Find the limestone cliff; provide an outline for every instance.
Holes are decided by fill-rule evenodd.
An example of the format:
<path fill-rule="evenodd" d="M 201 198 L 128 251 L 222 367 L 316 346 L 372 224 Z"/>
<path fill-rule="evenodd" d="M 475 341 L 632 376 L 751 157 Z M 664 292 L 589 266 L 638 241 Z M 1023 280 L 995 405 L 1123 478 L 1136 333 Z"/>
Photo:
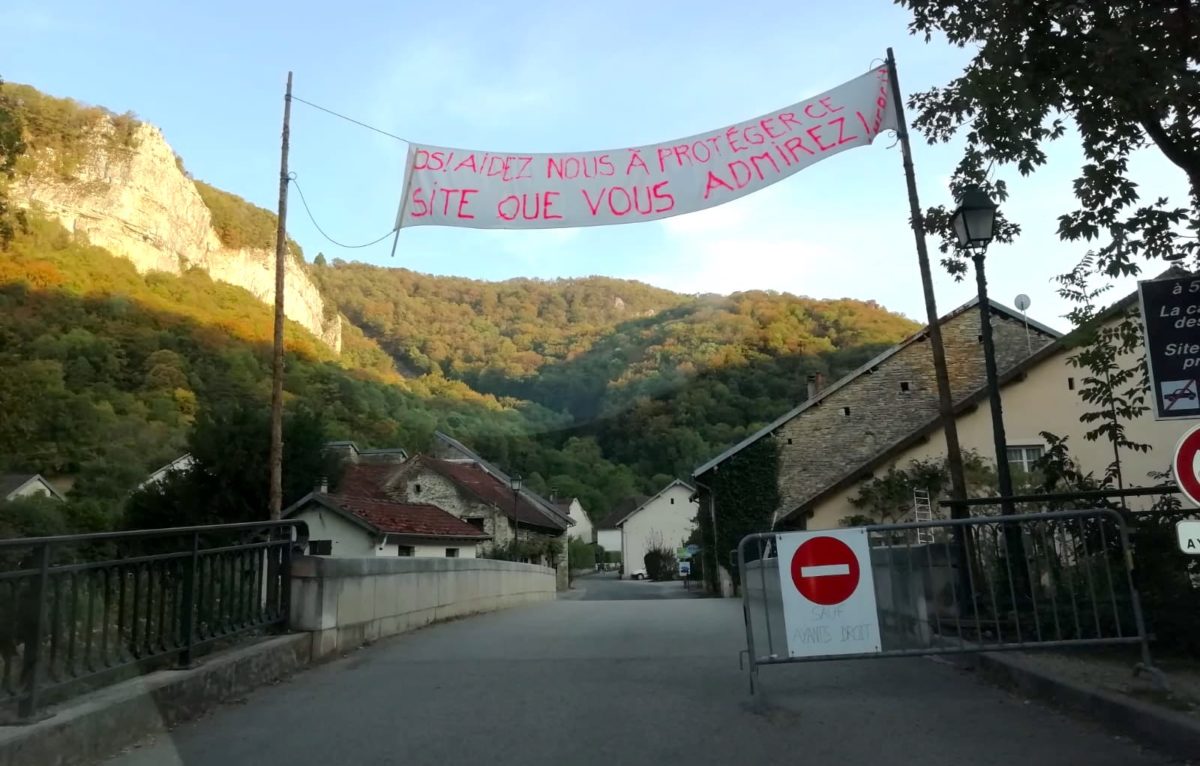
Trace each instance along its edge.
<path fill-rule="evenodd" d="M 227 247 L 213 228 L 212 214 L 160 131 L 152 125 L 139 123 L 128 146 L 106 139 L 113 125 L 103 120 L 95 128 L 89 149 L 67 177 L 51 170 L 54 156 L 33 156 L 34 171 L 17 175 L 9 189 L 10 197 L 18 206 L 37 207 L 73 232 L 84 234 L 91 242 L 133 262 L 139 272 L 158 271 L 177 273 L 196 266 L 205 270 L 215 279 L 244 288 L 267 304 L 274 301 L 274 253 L 269 249 Z M 336 311 L 329 307 L 301 263 L 291 256 L 286 266 L 285 315 L 310 330 L 335 351 L 341 348 L 341 321 Z"/>

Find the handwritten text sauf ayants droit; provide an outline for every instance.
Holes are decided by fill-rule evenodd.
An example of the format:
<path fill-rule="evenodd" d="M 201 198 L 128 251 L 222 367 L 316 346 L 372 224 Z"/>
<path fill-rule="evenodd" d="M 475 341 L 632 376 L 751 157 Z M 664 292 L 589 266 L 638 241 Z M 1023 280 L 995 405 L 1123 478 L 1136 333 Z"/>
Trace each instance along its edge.
<path fill-rule="evenodd" d="M 826 93 L 750 121 L 693 137 L 655 145 L 587 153 L 522 154 L 477 151 L 411 144 L 399 225 L 440 225 L 480 228 L 544 228 L 600 225 L 652 220 L 715 206 L 763 188 L 842 150 L 870 143 L 882 131 L 896 127 L 886 69 L 879 68 Z"/>

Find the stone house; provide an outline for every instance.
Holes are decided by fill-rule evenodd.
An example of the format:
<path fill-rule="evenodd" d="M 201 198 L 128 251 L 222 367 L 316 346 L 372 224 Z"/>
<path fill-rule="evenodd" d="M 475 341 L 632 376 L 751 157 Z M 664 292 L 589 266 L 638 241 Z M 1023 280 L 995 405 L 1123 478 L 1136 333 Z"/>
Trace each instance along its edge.
<path fill-rule="evenodd" d="M 474 464 L 504 485 L 511 488 L 514 484 L 514 478 L 463 444 L 444 433 L 439 431 L 434 434 L 433 443 L 429 452 L 431 456 L 454 462 L 465 461 Z M 577 522 L 559 505 L 523 485 L 518 491 L 521 496 L 544 512 L 563 521 L 569 527 L 573 527 Z"/>
<path fill-rule="evenodd" d="M 539 550 L 526 555 L 528 562 L 556 567 L 560 589 L 567 589 L 568 571 L 566 536 L 569 522 L 557 513 L 552 514 L 522 492 L 517 492 L 473 460 L 449 460 L 420 454 L 403 462 L 367 461 L 347 464 L 336 490 L 338 496 L 411 506 L 431 506 L 439 509 L 474 531 L 479 537 L 478 557 L 488 557 L 496 547 L 510 547 L 516 540 Z"/>
<path fill-rule="evenodd" d="M 665 547 L 673 552 L 682 547 L 694 529 L 698 506 L 694 498 L 695 488 L 680 480 L 675 480 L 653 496 L 643 501 L 614 524 L 620 532 L 624 564 L 621 577 L 628 578 L 632 572 L 645 568 L 644 556 L 652 547 Z"/>
<path fill-rule="evenodd" d="M 824 513 L 817 519 L 813 515 L 829 494 L 872 475 L 866 467 L 938 423 L 938 395 L 927 328 L 922 329 L 826 388 L 812 391 L 804 402 L 694 471 L 704 515 L 720 525 L 720 512 L 708 487 L 723 466 L 747 447 L 764 439 L 776 439 L 779 455 L 777 486 L 780 502 L 773 512 L 774 528 L 799 529 L 837 526 L 838 519 Z M 978 407 L 979 396 L 987 394 L 977 298 L 973 299 L 940 319 L 952 395 L 956 407 Z M 1061 334 L 993 300 L 989 302 L 998 369 L 1004 375 L 1061 338 Z M 989 455 L 991 449 L 980 449 L 981 455 Z"/>
<path fill-rule="evenodd" d="M 1136 291 L 1110 307 L 1089 325 L 1047 344 L 1000 375 L 1008 460 L 1018 484 L 1024 470 L 1046 450 L 1043 432 L 1066 438 L 1069 452 L 1082 471 L 1101 478 L 1114 459 L 1114 447 L 1108 439 L 1088 440 L 1085 435 L 1095 424 L 1082 422 L 1081 416 L 1097 408 L 1079 397 L 1087 371 L 1068 363 L 1085 337 L 1095 326 L 1112 326 L 1137 308 Z M 857 495 L 864 480 L 886 473 L 889 468 L 903 469 L 916 460 L 943 460 L 947 451 L 940 422 L 925 423 L 852 471 L 841 481 L 832 483 L 808 500 L 808 529 L 837 527 L 841 519 L 858 511 L 849 500 Z M 1154 475 L 1169 470 L 1176 444 L 1188 423 L 1156 420 L 1151 409 L 1124 423 L 1125 434 L 1131 441 L 1150 446 L 1148 451 L 1126 449 L 1118 451 L 1122 483 L 1126 487 L 1154 487 L 1165 483 Z M 994 459 L 994 440 L 986 388 L 975 392 L 956 406 L 956 421 L 962 450 L 974 450 L 989 460 Z M 1140 351 L 1121 355 L 1116 360 L 1120 369 L 1137 370 L 1144 357 Z M 1131 507 L 1149 507 L 1156 497 L 1128 498 L 1125 503 Z"/>

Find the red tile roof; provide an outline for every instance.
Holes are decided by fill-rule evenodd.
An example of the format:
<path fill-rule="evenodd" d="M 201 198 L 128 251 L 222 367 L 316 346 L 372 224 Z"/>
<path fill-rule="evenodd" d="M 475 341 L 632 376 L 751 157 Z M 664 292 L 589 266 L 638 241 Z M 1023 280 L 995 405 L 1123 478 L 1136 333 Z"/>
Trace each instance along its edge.
<path fill-rule="evenodd" d="M 398 473 L 402 468 L 404 464 L 379 464 L 364 463 L 346 465 L 343 473 L 336 489 L 338 495 L 373 498 L 387 498 L 386 484 L 393 474 Z"/>
<path fill-rule="evenodd" d="M 324 500 L 361 519 L 386 534 L 405 535 L 425 537 L 443 537 L 466 538 L 482 540 L 490 537 L 478 529 L 436 506 L 427 504 L 401 503 L 377 498 L 359 497 L 338 494 L 323 496 Z"/>
<path fill-rule="evenodd" d="M 523 495 L 515 497 L 512 489 L 474 462 L 459 462 L 421 456 L 417 458 L 421 463 L 495 507 L 508 517 L 514 518 L 519 522 L 550 529 L 563 530 L 566 524 L 544 512 L 534 503 Z"/>

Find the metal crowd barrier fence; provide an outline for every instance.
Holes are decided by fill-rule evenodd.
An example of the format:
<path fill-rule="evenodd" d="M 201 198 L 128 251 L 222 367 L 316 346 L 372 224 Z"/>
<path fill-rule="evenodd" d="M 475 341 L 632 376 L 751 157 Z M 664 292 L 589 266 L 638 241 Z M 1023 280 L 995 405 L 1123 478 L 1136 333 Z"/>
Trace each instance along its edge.
<path fill-rule="evenodd" d="M 864 527 L 869 543 L 869 576 L 875 592 L 878 652 L 794 656 L 788 642 L 801 639 L 785 623 L 783 598 L 801 598 L 788 575 L 793 563 L 784 561 L 782 578 L 777 552 L 780 533 L 754 533 L 741 540 L 737 549 L 742 591 L 751 692 L 755 692 L 760 666 L 812 661 L 917 656 L 1065 647 L 1139 644 L 1142 657 L 1137 669 L 1152 673 L 1161 684 L 1162 676 L 1153 666 L 1139 595 L 1134 585 L 1128 533 L 1122 515 L 1107 508 L 1034 514 L 875 525 Z"/>
<path fill-rule="evenodd" d="M 197 653 L 251 631 L 286 626 L 289 612 L 288 570 L 293 549 L 307 541 L 307 525 L 296 521 L 275 521 L 49 537 L 0 540 L 0 716 L 28 721 L 42 706 L 125 677 L 173 663 L 187 667 Z"/>

